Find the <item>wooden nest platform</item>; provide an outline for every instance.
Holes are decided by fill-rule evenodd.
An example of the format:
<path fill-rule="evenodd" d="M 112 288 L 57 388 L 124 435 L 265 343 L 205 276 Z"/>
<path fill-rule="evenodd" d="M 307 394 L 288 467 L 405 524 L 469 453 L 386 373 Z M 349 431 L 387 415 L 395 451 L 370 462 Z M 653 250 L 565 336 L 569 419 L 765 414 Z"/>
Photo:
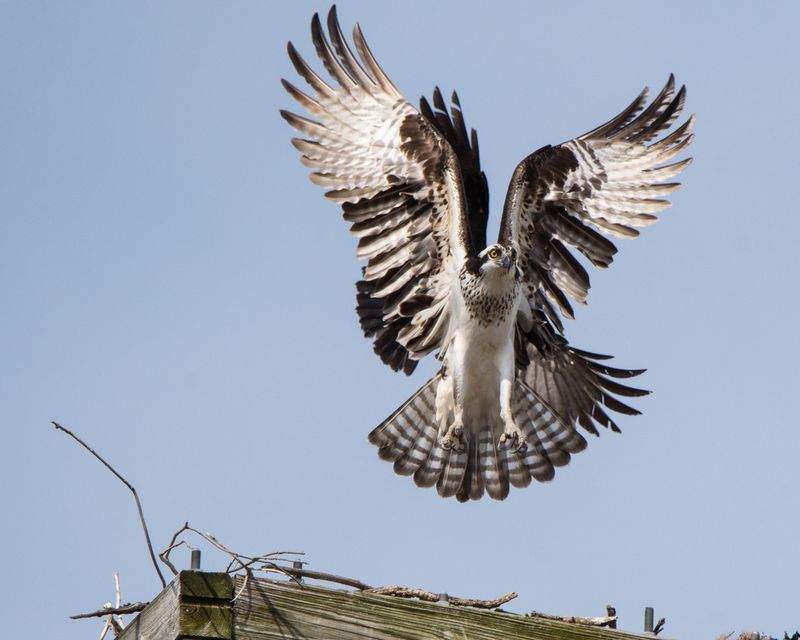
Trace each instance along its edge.
<path fill-rule="evenodd" d="M 654 637 L 605 628 L 496 611 L 488 611 L 381 595 L 321 587 L 255 577 L 196 571 L 183 571 L 120 633 L 119 640 L 286 640 L 587 640 L 640 640 Z"/>

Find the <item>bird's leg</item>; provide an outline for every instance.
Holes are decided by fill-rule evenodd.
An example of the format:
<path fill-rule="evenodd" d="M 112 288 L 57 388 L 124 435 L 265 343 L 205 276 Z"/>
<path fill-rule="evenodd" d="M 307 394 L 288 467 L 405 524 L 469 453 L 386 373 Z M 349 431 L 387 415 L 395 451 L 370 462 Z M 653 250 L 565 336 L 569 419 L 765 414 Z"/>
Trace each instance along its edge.
<path fill-rule="evenodd" d="M 504 426 L 504 430 L 498 441 L 498 447 L 503 448 L 508 448 L 514 451 L 520 452 L 524 452 L 528 444 L 524 435 L 513 419 L 512 402 L 512 398 L 513 380 L 503 379 L 500 385 L 500 416 Z"/>
<path fill-rule="evenodd" d="M 453 411 L 454 420 L 440 440 L 440 445 L 445 449 L 452 449 L 456 451 L 460 451 L 464 449 L 463 429 L 464 429 L 463 414 L 463 377 L 454 372 L 453 383 L 453 400 L 454 404 Z"/>
<path fill-rule="evenodd" d="M 463 427 L 463 412 L 459 406 L 454 413 L 454 420 L 440 441 L 440 445 L 445 449 L 452 449 L 458 451 L 464 450 Z"/>

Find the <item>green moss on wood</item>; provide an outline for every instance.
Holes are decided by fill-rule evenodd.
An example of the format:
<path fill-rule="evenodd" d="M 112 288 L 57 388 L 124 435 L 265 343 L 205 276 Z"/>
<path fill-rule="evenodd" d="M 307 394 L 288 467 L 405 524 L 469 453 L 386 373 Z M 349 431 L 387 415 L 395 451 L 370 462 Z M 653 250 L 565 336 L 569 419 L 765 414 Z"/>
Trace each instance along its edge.
<path fill-rule="evenodd" d="M 182 571 L 178 576 L 180 596 L 185 597 L 226 600 L 230 601 L 233 596 L 233 584 L 232 579 L 227 573 L 211 573 L 196 571 Z"/>

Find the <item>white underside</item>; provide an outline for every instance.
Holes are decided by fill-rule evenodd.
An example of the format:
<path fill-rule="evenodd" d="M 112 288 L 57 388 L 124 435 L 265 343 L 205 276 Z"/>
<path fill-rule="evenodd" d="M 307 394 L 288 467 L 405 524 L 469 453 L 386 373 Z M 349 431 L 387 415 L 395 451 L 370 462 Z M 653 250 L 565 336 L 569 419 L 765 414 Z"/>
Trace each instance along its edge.
<path fill-rule="evenodd" d="M 502 323 L 483 326 L 477 321 L 469 318 L 459 289 L 452 298 L 454 306 L 451 315 L 450 340 L 444 355 L 446 374 L 438 386 L 436 399 L 437 419 L 440 437 L 453 423 L 456 417 L 457 399 L 461 397 L 463 409 L 462 418 L 465 431 L 475 434 L 486 425 L 490 425 L 495 433 L 511 420 L 511 403 L 515 374 L 513 341 L 517 314 L 517 304 L 513 307 L 507 318 Z"/>

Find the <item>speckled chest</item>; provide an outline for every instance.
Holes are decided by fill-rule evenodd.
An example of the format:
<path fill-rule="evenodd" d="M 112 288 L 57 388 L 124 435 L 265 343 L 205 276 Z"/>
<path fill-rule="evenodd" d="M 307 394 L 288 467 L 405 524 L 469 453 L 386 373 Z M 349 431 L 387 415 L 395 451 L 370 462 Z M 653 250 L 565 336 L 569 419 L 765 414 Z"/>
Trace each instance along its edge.
<path fill-rule="evenodd" d="M 500 325 L 508 318 L 509 314 L 515 306 L 520 292 L 519 277 L 504 278 L 498 281 L 472 272 L 464 268 L 460 274 L 461 289 L 466 309 L 471 320 L 477 321 L 481 326 Z"/>

